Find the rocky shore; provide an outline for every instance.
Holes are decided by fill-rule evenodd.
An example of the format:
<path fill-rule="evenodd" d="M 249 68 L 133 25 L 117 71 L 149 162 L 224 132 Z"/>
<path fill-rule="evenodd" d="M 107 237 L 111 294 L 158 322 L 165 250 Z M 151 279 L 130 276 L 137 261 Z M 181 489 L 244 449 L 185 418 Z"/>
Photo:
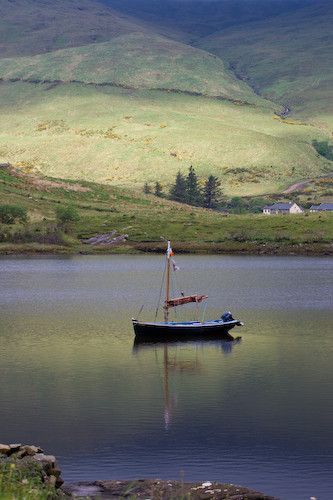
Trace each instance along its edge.
<path fill-rule="evenodd" d="M 23 486 L 28 480 L 35 479 L 41 486 L 41 490 L 45 492 L 45 496 L 39 494 L 38 498 L 55 499 L 59 498 L 112 499 L 124 499 L 167 500 L 171 499 L 176 500 L 180 499 L 193 500 L 277 500 L 271 496 L 243 487 L 235 485 L 208 481 L 191 483 L 182 481 L 151 479 L 138 479 L 122 481 L 118 480 L 85 482 L 81 482 L 73 484 L 66 484 L 61 477 L 61 471 L 54 456 L 46 454 L 40 447 L 32 445 L 12 444 L 0 444 L 0 483 L 5 481 L 5 475 L 10 474 L 14 467 L 17 474 L 15 479 Z M 16 498 L 11 492 L 6 498 Z M 30 496 L 23 498 L 35 498 Z"/>
<path fill-rule="evenodd" d="M 273 497 L 247 488 L 230 484 L 221 483 L 206 481 L 197 483 L 193 483 L 177 481 L 172 480 L 168 481 L 155 479 L 139 479 L 130 481 L 106 481 L 84 482 L 73 484 L 66 484 L 62 487 L 62 491 L 68 496 L 80 497 L 96 499 L 102 498 L 121 499 L 169 500 L 259 500 L 278 500 Z"/>

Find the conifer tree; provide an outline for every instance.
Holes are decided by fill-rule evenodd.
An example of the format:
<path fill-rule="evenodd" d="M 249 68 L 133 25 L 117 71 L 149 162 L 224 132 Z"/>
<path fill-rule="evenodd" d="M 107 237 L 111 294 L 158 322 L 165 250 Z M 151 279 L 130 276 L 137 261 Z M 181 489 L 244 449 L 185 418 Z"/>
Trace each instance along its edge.
<path fill-rule="evenodd" d="M 221 195 L 221 187 L 220 189 L 221 182 L 218 178 L 212 175 L 210 175 L 207 180 L 204 187 L 204 206 L 207 208 L 211 208 L 209 209 L 216 207 L 217 204 Z"/>
<path fill-rule="evenodd" d="M 151 188 L 150 186 L 146 181 L 144 185 L 143 192 L 146 194 L 150 194 L 151 192 Z"/>
<path fill-rule="evenodd" d="M 185 200 L 187 204 L 194 205 L 200 205 L 201 203 L 202 197 L 200 188 L 199 188 L 197 176 L 193 167 L 194 166 L 190 166 L 188 175 L 186 181 L 186 196 Z"/>
<path fill-rule="evenodd" d="M 177 174 L 175 182 L 172 186 L 170 190 L 170 199 L 180 202 L 184 203 L 186 200 L 185 201 L 186 195 L 186 180 L 183 174 L 179 171 Z"/>
<path fill-rule="evenodd" d="M 162 197 L 163 194 L 162 189 L 162 185 L 157 181 L 155 184 L 155 188 L 154 192 L 155 196 Z"/>

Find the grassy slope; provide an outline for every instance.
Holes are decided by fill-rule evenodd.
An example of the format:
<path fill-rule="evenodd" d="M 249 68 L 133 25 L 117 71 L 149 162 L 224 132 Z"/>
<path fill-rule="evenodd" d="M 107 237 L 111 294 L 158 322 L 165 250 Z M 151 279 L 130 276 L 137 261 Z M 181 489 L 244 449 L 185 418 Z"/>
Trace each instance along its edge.
<path fill-rule="evenodd" d="M 0 129 L 0 162 L 8 161 L 17 165 L 38 170 L 48 175 L 67 178 L 85 179 L 125 186 L 136 186 L 141 189 L 145 181 L 152 182 L 158 180 L 166 186 L 171 184 L 179 168 L 185 172 L 192 163 L 201 177 L 214 174 L 222 178 L 223 189 L 228 194 L 253 194 L 279 191 L 294 180 L 315 176 L 331 169 L 332 163 L 319 156 L 311 145 L 312 139 L 324 137 L 319 129 L 311 126 L 280 121 L 270 110 L 263 110 L 253 106 L 237 105 L 225 101 L 157 91 L 138 91 L 73 84 L 54 86 L 18 83 L 4 84 L 0 85 L 1 116 Z M 245 166 L 250 170 L 245 176 L 228 170 Z"/>
<path fill-rule="evenodd" d="M 23 57 L 11 59 L 0 59 L 0 77 L 6 80 L 16 78 L 41 81 L 45 80 L 78 81 L 89 83 L 113 83 L 128 86 L 134 88 L 143 87 L 152 88 L 174 89 L 224 97 L 231 99 L 246 101 L 265 105 L 265 102 L 258 98 L 246 84 L 235 79 L 234 75 L 226 70 L 221 59 L 206 52 L 158 35 L 137 32 L 114 38 L 112 41 L 56 51 L 32 57 Z"/>
<path fill-rule="evenodd" d="M 239 74 L 249 78 L 250 82 L 266 97 L 287 104 L 308 118 L 320 117 L 331 123 L 333 112 L 333 44 L 332 32 L 333 18 L 333 3 L 327 0 L 320 0 L 313 5 L 263 21 L 246 24 L 217 33 L 200 42 L 199 46 L 216 54 L 228 61 L 234 67 Z"/>
<path fill-rule="evenodd" d="M 82 220 L 74 228 L 74 233 L 81 237 L 87 237 L 115 229 L 120 233 L 125 233 L 129 235 L 128 249 L 132 247 L 145 250 L 161 249 L 166 245 L 161 242 L 161 236 L 173 239 L 175 248 L 184 251 L 206 250 L 211 251 L 232 251 L 257 252 L 290 251 L 292 245 L 298 245 L 294 250 L 300 253 L 326 250 L 328 253 L 333 236 L 333 218 L 331 214 L 312 214 L 305 216 L 283 216 L 269 217 L 261 215 L 236 215 L 226 217 L 216 212 L 187 206 L 150 196 L 140 195 L 120 189 L 91 183 L 79 184 L 90 189 L 84 192 L 56 188 L 38 189 L 23 178 L 17 178 L 0 168 L 0 203 L 18 203 L 28 208 L 31 228 L 37 229 L 54 220 L 56 207 L 70 203 L 78 208 Z M 36 250 L 52 251 L 52 244 L 45 247 L 28 244 L 20 245 L 0 243 L 0 252 Z M 71 239 L 66 247 L 58 249 L 62 251 L 92 251 L 91 247 L 85 246 L 81 247 Z"/>

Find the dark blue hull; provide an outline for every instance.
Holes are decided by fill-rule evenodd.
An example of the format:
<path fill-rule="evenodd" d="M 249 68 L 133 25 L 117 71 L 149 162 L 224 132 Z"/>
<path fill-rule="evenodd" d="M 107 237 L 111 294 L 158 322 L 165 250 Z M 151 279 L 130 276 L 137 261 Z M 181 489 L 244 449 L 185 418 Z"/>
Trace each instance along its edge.
<path fill-rule="evenodd" d="M 228 332 L 236 326 L 240 326 L 243 324 L 240 321 L 236 320 L 225 322 L 220 320 L 203 322 L 155 322 L 157 323 L 140 322 L 136 320 L 132 320 L 135 334 L 137 338 L 141 338 L 161 340 L 167 339 L 166 340 L 182 338 L 201 338 L 206 337 L 212 339 L 218 337 L 223 339 L 223 336 L 228 337 Z"/>

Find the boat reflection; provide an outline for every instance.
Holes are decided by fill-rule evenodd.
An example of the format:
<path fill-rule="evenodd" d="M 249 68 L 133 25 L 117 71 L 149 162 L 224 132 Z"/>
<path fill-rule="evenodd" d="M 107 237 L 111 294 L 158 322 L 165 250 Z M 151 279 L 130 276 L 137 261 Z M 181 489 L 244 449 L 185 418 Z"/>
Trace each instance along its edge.
<path fill-rule="evenodd" d="M 210 347 L 221 350 L 224 355 L 230 355 L 235 345 L 241 343 L 241 337 L 234 338 L 230 334 L 224 335 L 217 339 L 216 335 L 211 340 L 205 335 L 202 339 L 195 335 L 195 339 L 187 338 L 182 337 L 178 339 L 169 337 L 163 341 L 159 338 L 158 340 L 152 339 L 135 338 L 133 346 L 133 353 L 137 354 L 141 351 L 154 351 L 156 362 L 160 365 L 158 357 L 159 353 L 163 352 L 163 388 L 164 410 L 164 420 L 165 430 L 169 429 L 174 411 L 177 406 L 177 398 L 175 389 L 171 394 L 170 385 L 170 375 L 181 374 L 200 374 L 204 367 L 200 357 L 203 348 Z M 178 347 L 185 347 L 183 346 L 192 348 L 189 352 L 186 348 L 186 353 L 190 352 L 195 354 L 194 359 L 181 359 L 178 355 Z"/>
<path fill-rule="evenodd" d="M 171 345 L 178 345 L 191 344 L 198 347 L 200 345 L 205 346 L 209 345 L 219 347 L 224 351 L 229 352 L 231 351 L 233 346 L 241 341 L 241 337 L 233 337 L 230 333 L 224 332 L 219 335 L 215 334 L 211 335 L 206 335 L 200 336 L 197 334 L 182 336 L 178 336 L 174 335 L 171 339 L 169 335 L 163 336 L 163 335 L 153 338 L 151 336 L 143 337 L 145 336 L 135 337 L 133 347 L 133 352 L 145 348 L 149 347 L 153 348 L 158 346 Z"/>

